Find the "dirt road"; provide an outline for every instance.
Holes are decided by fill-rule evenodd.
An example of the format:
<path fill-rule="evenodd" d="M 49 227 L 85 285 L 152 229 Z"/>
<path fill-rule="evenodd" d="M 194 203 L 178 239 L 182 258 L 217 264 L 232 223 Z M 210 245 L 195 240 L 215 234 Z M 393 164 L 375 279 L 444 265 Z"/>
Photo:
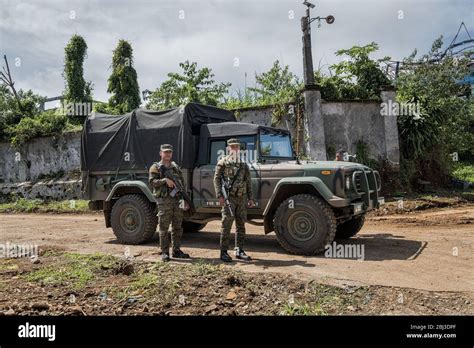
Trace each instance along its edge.
<path fill-rule="evenodd" d="M 369 218 L 361 232 L 356 237 L 340 243 L 345 244 L 351 243 L 364 247 L 364 260 L 328 258 L 323 255 L 312 257 L 299 256 L 287 254 L 279 245 L 274 234 L 264 236 L 261 228 L 248 225 L 247 251 L 254 259 L 252 263 L 236 262 L 229 266 L 251 272 L 277 272 L 291 275 L 304 279 L 313 279 L 330 284 L 379 285 L 411 288 L 434 291 L 447 291 L 474 292 L 474 261 L 473 253 L 474 231 L 474 204 L 461 207 L 438 209 L 406 215 L 391 215 Z M 157 235 L 150 243 L 138 246 L 125 246 L 118 243 L 111 230 L 104 227 L 103 216 L 99 214 L 63 215 L 35 214 L 0 214 L 0 243 L 10 242 L 18 244 L 35 243 L 45 246 L 57 246 L 64 249 L 84 253 L 99 252 L 116 255 L 123 255 L 127 248 L 130 254 L 144 260 L 159 260 Z M 192 234 L 185 234 L 182 248 L 193 256 L 192 262 L 202 259 L 217 263 L 219 236 L 219 222 L 214 222 L 207 225 L 203 232 Z"/>

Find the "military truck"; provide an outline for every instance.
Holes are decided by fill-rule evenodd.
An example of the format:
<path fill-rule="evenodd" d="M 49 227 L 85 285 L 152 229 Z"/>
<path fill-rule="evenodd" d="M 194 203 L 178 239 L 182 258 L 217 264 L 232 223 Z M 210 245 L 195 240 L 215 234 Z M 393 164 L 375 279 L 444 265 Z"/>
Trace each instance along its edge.
<path fill-rule="evenodd" d="M 118 240 L 125 244 L 136 244 L 145 243 L 153 237 L 157 228 L 156 202 L 148 181 L 148 170 L 152 163 L 159 161 L 159 148 L 161 143 L 171 143 L 174 147 L 173 160 L 182 168 L 185 180 L 185 186 L 196 210 L 184 212 L 183 232 L 196 232 L 203 229 L 209 221 L 221 219 L 221 207 L 215 196 L 213 178 L 216 164 L 220 157 L 226 153 L 226 140 L 237 137 L 242 144 L 242 150 L 251 171 L 253 192 L 256 200 L 256 207 L 248 209 L 248 223 L 260 226 L 265 234 L 274 232 L 281 246 L 290 253 L 308 255 L 319 253 L 336 238 L 349 238 L 355 235 L 362 227 L 366 213 L 384 203 L 384 198 L 380 196 L 381 180 L 378 172 L 362 164 L 339 161 L 300 161 L 293 151 L 291 135 L 288 130 L 237 121 L 233 112 L 192 102 L 183 107 L 160 111 L 138 109 L 125 115 L 117 116 L 94 113 L 90 114 L 85 122 L 82 136 L 81 157 L 83 196 L 90 201 L 89 208 L 103 211 L 106 227 L 111 227 Z"/>

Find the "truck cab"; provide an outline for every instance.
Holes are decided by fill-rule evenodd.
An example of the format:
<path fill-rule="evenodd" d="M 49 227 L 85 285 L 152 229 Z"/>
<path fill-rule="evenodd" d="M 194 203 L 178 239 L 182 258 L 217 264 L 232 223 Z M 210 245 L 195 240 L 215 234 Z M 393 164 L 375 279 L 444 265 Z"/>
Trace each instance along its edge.
<path fill-rule="evenodd" d="M 380 196 L 381 182 L 378 172 L 358 163 L 338 161 L 299 161 L 292 149 L 291 133 L 286 130 L 252 124 L 227 122 L 227 123 L 202 125 L 198 161 L 193 172 L 193 199 L 197 213 L 189 217 L 190 221 L 202 223 L 215 219 L 215 214 L 220 214 L 221 208 L 214 192 L 213 179 L 216 165 L 219 159 L 226 154 L 226 141 L 230 138 L 238 138 L 241 144 L 241 159 L 247 162 L 251 173 L 253 193 L 257 206 L 248 209 L 249 223 L 263 226 L 265 234 L 275 231 L 275 214 L 282 203 L 286 204 L 289 198 L 300 195 L 314 196 L 326 203 L 332 211 L 337 225 L 342 227 L 336 229 L 335 236 L 346 238 L 355 235 L 362 226 L 365 212 L 377 208 L 384 203 L 384 199 Z M 290 219 L 288 229 L 298 230 L 303 239 L 312 235 L 316 227 L 310 212 L 301 211 L 298 218 Z M 356 224 L 354 228 L 343 227 Z"/>

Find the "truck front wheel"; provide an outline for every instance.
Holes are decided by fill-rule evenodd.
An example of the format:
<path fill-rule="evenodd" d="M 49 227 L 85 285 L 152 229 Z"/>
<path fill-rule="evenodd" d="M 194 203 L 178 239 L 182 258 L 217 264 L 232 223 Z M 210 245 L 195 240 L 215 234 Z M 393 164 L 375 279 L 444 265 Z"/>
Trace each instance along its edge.
<path fill-rule="evenodd" d="M 325 246 L 331 243 L 334 239 L 336 231 L 336 220 L 333 212 L 329 205 L 321 199 L 315 196 L 307 194 L 301 194 L 290 197 L 282 202 L 275 213 L 274 223 L 276 235 L 279 242 L 284 249 L 293 254 L 312 255 L 324 251 Z"/>
<path fill-rule="evenodd" d="M 157 224 L 156 207 L 147 200 L 144 196 L 137 194 L 132 194 L 123 196 L 117 200 L 113 206 L 111 213 L 111 225 L 114 233 L 120 242 L 126 244 L 141 244 L 151 239 L 154 235 L 156 230 Z"/>
<path fill-rule="evenodd" d="M 361 229 L 365 221 L 365 215 L 357 215 L 359 216 L 355 216 L 349 220 L 342 223 L 337 226 L 336 235 L 336 239 L 347 239 L 356 235 Z"/>

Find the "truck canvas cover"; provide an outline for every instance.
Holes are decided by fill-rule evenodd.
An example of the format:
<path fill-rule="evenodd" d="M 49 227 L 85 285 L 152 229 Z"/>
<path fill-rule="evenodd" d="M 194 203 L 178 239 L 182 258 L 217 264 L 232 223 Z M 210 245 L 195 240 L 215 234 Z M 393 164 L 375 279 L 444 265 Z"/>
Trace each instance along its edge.
<path fill-rule="evenodd" d="M 133 169 L 148 169 L 152 163 L 159 160 L 160 145 L 165 143 L 173 145 L 174 149 L 173 160 L 183 168 L 193 168 L 197 158 L 200 128 L 202 124 L 236 121 L 235 115 L 227 110 L 195 103 L 188 103 L 183 107 L 159 111 L 137 109 L 124 115 L 111 115 L 94 112 L 89 115 L 84 124 L 81 142 L 81 171 L 105 171 Z"/>

